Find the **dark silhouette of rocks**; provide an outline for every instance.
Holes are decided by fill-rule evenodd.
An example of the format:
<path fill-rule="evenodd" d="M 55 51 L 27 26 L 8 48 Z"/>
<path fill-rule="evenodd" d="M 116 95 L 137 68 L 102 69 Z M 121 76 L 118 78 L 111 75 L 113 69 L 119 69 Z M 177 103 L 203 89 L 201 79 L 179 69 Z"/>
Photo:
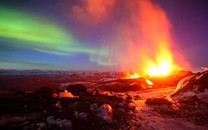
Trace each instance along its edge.
<path fill-rule="evenodd" d="M 53 93 L 53 89 L 52 89 L 48 87 L 43 86 L 45 87 L 42 87 L 38 89 L 34 92 L 36 96 L 47 99 L 51 98 Z"/>
<path fill-rule="evenodd" d="M 73 85 L 68 85 L 66 89 L 67 91 L 72 93 L 74 95 L 80 95 L 78 94 L 83 93 L 87 92 L 87 88 L 83 85 L 79 84 L 75 84 Z"/>
<path fill-rule="evenodd" d="M 100 82 L 96 84 L 96 87 L 99 89 L 108 91 L 119 92 L 132 91 L 136 91 L 145 89 L 152 88 L 152 85 L 149 85 L 146 80 L 146 78 L 142 77 L 141 78 L 129 79 L 121 79 L 109 81 L 104 82 Z"/>
<path fill-rule="evenodd" d="M 170 101 L 164 98 L 148 98 L 145 102 L 146 104 L 151 105 L 158 105 L 159 106 L 164 105 L 171 106 L 172 104 Z"/>
<path fill-rule="evenodd" d="M 21 96 L 25 95 L 25 92 L 21 90 L 17 90 L 15 93 L 15 94 L 19 95 L 23 95 Z"/>

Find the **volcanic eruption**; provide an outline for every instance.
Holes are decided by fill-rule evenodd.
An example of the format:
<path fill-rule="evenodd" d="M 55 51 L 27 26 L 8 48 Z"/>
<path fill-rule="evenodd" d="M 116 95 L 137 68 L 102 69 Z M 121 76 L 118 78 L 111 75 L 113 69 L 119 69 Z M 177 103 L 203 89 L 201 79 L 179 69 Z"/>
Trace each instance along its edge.
<path fill-rule="evenodd" d="M 171 30 L 172 26 L 165 12 L 156 4 L 149 0 L 143 1 L 138 1 L 133 5 L 129 3 L 128 6 L 137 6 L 139 10 L 136 12 L 132 11 L 130 19 L 131 23 L 135 26 L 131 29 L 129 25 L 125 26 L 126 28 L 127 48 L 128 59 L 126 63 L 122 63 L 124 68 L 130 69 L 132 73 L 129 74 L 128 78 L 137 78 L 141 75 L 146 76 L 146 75 L 151 76 L 166 76 L 175 70 L 180 69 L 187 68 L 188 66 L 187 62 L 184 59 L 177 51 L 177 47 L 171 35 Z M 140 72 L 139 73 L 134 72 Z"/>

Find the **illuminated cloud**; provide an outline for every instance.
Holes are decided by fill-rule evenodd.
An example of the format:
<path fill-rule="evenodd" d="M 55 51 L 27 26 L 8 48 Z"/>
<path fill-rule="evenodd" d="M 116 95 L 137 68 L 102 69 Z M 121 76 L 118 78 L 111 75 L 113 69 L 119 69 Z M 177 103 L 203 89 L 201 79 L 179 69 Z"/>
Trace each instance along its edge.
<path fill-rule="evenodd" d="M 114 5 L 115 3 L 116 5 L 116 0 L 87 0 L 83 1 L 80 1 L 82 2 L 78 5 L 74 5 L 72 8 L 72 14 L 69 14 L 69 17 L 73 16 L 76 19 L 80 22 L 84 22 L 88 24 L 95 25 L 101 23 L 105 21 L 106 18 L 107 20 L 109 16 L 109 12 L 111 12 Z"/>

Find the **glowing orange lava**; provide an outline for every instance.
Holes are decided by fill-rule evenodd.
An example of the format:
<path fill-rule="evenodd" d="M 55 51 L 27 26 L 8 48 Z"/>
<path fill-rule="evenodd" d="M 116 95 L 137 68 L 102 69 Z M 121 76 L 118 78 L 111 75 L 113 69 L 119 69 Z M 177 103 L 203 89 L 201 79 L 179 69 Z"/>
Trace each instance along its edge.
<path fill-rule="evenodd" d="M 138 27 L 140 27 L 137 31 L 140 37 L 140 38 L 137 42 L 141 45 L 139 46 L 130 46 L 129 51 L 130 49 L 130 58 L 131 56 L 133 60 L 129 65 L 130 67 L 133 66 L 132 68 L 137 72 L 141 72 L 140 74 L 144 76 L 165 76 L 170 75 L 173 71 L 178 69 L 182 69 L 184 65 L 184 61 L 181 55 L 177 55 L 179 51 L 173 50 L 171 49 L 175 47 L 175 43 L 171 35 L 171 30 L 172 26 L 164 10 L 163 10 L 156 4 L 149 0 L 145 0 L 143 1 L 139 1 L 139 12 L 138 17 L 134 17 L 138 24 Z M 138 74 L 134 74 L 129 78 L 135 78 Z M 140 49 L 137 52 L 136 49 Z M 138 61 L 136 60 L 134 59 L 138 59 Z M 133 53 L 136 52 L 138 53 Z"/>
<path fill-rule="evenodd" d="M 145 69 L 144 69 L 147 75 L 152 76 L 165 76 L 169 75 L 172 71 L 178 68 L 175 64 L 174 66 L 172 55 L 171 57 L 171 52 L 167 51 L 169 50 L 165 48 L 162 48 L 165 50 L 161 50 L 161 53 L 157 55 L 156 56 L 155 62 L 151 60 L 147 61 L 147 65 Z"/>
<path fill-rule="evenodd" d="M 136 78 L 139 78 L 140 77 L 138 73 L 134 73 L 132 74 L 131 74 L 127 77 L 132 79 Z"/>

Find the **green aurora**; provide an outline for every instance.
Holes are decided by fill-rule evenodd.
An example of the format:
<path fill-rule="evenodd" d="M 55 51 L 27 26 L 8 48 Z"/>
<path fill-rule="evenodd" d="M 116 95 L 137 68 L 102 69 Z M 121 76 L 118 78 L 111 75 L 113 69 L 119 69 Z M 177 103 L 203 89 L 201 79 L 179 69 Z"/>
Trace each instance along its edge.
<path fill-rule="evenodd" d="M 15 43 L 16 45 L 14 46 L 19 46 L 25 48 L 29 48 L 38 51 L 49 53 L 64 55 L 73 55 L 77 53 L 82 53 L 91 55 L 92 54 L 97 54 L 103 56 L 107 55 L 107 52 L 104 50 L 99 50 L 95 48 L 89 47 L 76 41 L 71 34 L 59 26 L 42 18 L 41 18 L 23 13 L 13 11 L 1 8 L 0 11 L 0 18 L 1 16 L 0 25 L 0 37 L 2 37 L 14 40 L 18 40 L 21 42 Z"/>

